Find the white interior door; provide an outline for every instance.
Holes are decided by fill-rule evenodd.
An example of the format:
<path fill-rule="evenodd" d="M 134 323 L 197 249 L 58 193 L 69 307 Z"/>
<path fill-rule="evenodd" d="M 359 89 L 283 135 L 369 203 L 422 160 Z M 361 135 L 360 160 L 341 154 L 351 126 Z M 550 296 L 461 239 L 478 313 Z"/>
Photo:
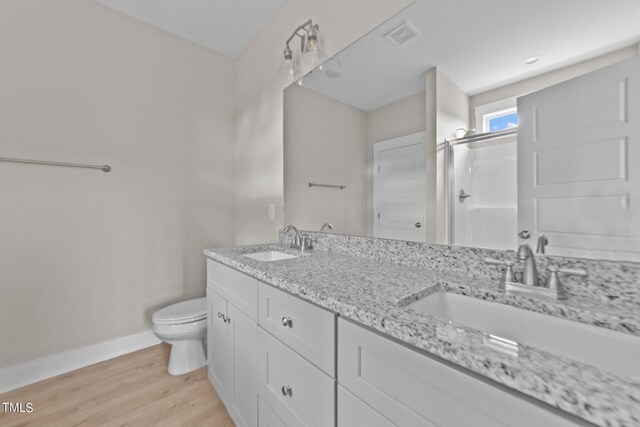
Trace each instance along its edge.
<path fill-rule="evenodd" d="M 636 57 L 517 99 L 520 122 L 518 134 L 518 214 L 519 230 L 530 230 L 534 238 L 543 233 L 549 238 L 548 254 L 581 257 L 638 260 L 640 251 L 640 220 L 638 207 L 640 191 L 640 58 Z"/>
<path fill-rule="evenodd" d="M 405 136 L 374 144 L 374 237 L 415 241 L 426 241 L 426 152 L 425 148 L 426 132 L 421 132 L 416 134 Z"/>

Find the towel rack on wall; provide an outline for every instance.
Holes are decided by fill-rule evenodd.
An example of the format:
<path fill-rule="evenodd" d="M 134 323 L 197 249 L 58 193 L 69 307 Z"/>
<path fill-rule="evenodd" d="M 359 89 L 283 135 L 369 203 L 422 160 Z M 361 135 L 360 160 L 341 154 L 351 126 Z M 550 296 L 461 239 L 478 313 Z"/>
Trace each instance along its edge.
<path fill-rule="evenodd" d="M 342 185 L 333 185 L 321 184 L 313 183 L 309 182 L 308 185 L 310 187 L 319 187 L 336 188 L 341 189 L 341 190 L 346 188 L 346 186 Z"/>
<path fill-rule="evenodd" d="M 27 164 L 47 165 L 54 166 L 72 167 L 76 168 L 95 169 L 99 169 L 105 172 L 110 172 L 112 168 L 108 165 L 99 165 L 83 164 L 73 163 L 57 162 L 47 161 L 33 160 L 14 158 L 10 158 L 0 157 L 0 162 L 22 163 Z"/>

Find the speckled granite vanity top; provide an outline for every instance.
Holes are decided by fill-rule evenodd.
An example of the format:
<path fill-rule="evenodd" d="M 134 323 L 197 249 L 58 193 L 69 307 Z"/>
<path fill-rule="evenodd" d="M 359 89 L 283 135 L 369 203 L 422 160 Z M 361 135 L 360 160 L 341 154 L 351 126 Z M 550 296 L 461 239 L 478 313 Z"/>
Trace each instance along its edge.
<path fill-rule="evenodd" d="M 486 334 L 474 329 L 449 323 L 406 307 L 413 301 L 423 296 L 440 290 L 496 302 L 640 336 L 640 311 L 635 306 L 584 300 L 573 298 L 562 303 L 508 295 L 498 292 L 496 280 L 472 278 L 455 272 L 394 263 L 340 253 L 317 251 L 298 258 L 272 262 L 258 262 L 245 257 L 241 253 L 269 250 L 290 251 L 285 246 L 274 244 L 243 247 L 210 249 L 204 251 L 208 257 L 288 292 L 441 358 L 600 426 L 640 426 L 640 378 L 625 378 L 518 342 L 516 354 L 499 350 L 487 344 Z"/>

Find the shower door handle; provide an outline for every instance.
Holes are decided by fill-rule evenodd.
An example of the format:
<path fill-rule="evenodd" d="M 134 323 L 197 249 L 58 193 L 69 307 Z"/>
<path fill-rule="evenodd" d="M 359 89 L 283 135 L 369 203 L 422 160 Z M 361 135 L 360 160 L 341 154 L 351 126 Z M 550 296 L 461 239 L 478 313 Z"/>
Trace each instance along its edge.
<path fill-rule="evenodd" d="M 466 193 L 463 188 L 459 191 L 458 198 L 458 199 L 460 203 L 464 203 L 465 199 L 471 197 L 471 195 Z"/>

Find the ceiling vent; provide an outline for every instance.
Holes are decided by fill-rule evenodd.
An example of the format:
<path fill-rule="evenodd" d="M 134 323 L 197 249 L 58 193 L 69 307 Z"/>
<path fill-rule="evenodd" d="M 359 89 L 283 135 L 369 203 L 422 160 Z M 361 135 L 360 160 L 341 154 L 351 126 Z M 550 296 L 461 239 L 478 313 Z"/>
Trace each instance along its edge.
<path fill-rule="evenodd" d="M 401 46 L 407 43 L 412 40 L 416 39 L 421 33 L 410 23 L 405 21 L 405 22 L 384 36 L 388 41 L 397 46 Z"/>

